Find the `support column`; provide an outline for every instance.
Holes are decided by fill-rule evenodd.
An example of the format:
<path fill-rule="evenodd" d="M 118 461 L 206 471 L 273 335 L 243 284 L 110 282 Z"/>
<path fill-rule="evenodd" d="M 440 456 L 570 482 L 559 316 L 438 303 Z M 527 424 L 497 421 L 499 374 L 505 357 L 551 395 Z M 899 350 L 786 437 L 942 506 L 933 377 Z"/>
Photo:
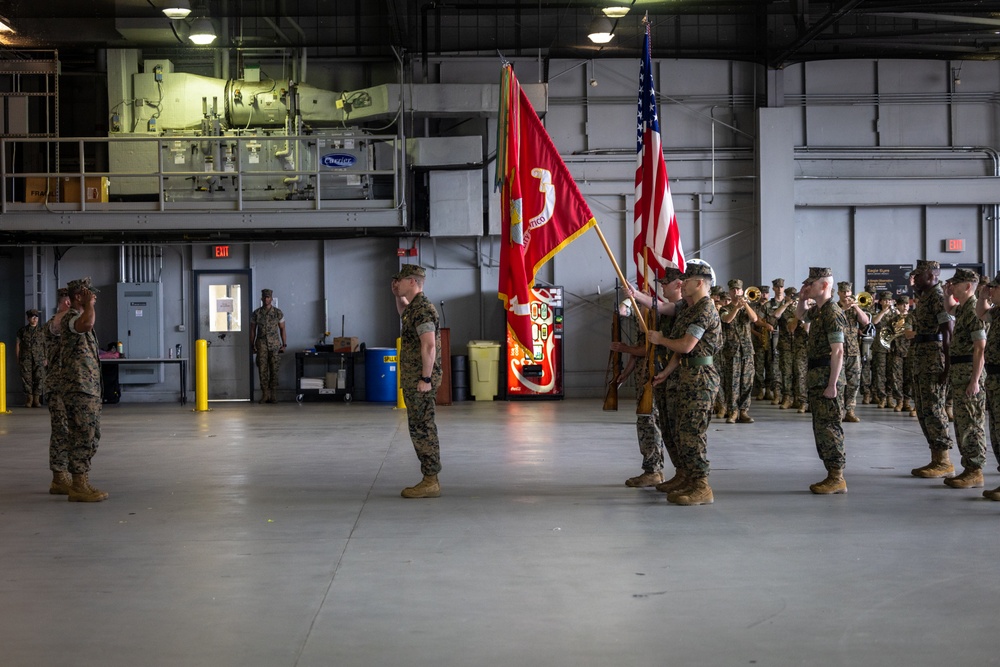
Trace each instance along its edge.
<path fill-rule="evenodd" d="M 794 137 L 790 129 L 794 124 L 796 108 L 761 108 L 757 110 L 756 155 L 756 176 L 758 184 L 757 209 L 757 227 L 759 231 L 758 266 L 762 283 L 766 284 L 775 277 L 784 277 L 787 286 L 797 285 L 804 277 L 802 268 L 796 266 L 795 250 L 794 147 Z"/>

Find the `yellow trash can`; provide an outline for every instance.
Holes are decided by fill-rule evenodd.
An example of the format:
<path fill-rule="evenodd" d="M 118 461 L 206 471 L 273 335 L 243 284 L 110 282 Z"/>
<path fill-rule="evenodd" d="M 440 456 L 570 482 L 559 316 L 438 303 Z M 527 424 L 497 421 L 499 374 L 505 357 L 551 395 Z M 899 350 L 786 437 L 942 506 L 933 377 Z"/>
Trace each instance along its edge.
<path fill-rule="evenodd" d="M 500 343 L 495 341 L 479 341 L 473 340 L 468 343 L 469 359 L 469 371 L 470 391 L 476 401 L 492 401 L 498 392 L 498 370 L 500 347 Z"/>

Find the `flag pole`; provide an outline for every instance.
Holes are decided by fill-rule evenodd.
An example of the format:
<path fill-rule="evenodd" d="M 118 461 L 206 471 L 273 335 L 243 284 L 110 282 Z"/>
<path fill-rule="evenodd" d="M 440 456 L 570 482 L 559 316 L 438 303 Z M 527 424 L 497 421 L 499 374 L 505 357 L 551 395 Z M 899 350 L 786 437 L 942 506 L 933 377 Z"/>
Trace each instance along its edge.
<path fill-rule="evenodd" d="M 595 220 L 594 228 L 613 265 L 619 280 L 624 285 L 629 285 L 621 270 L 607 241 L 599 225 Z M 629 288 L 629 298 L 636 313 L 640 313 L 639 306 Z M 648 327 L 643 317 L 637 317 L 638 320 L 644 333 L 648 333 Z"/>

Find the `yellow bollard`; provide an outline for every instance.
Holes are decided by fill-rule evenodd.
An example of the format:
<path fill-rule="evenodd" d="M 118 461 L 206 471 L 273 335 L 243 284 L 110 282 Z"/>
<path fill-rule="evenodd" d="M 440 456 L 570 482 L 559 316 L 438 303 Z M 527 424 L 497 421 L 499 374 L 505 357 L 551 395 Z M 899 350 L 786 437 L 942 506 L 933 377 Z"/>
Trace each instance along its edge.
<path fill-rule="evenodd" d="M 401 344 L 401 338 L 396 338 L 396 367 L 397 389 L 397 404 L 396 409 L 406 409 L 405 401 L 401 387 L 401 370 L 399 362 L 400 362 Z"/>
<path fill-rule="evenodd" d="M 6 414 L 10 411 L 7 410 L 6 370 L 6 344 L 0 341 L 0 414 Z"/>
<path fill-rule="evenodd" d="M 209 410 L 208 405 L 208 361 L 207 356 L 208 344 L 206 339 L 199 339 L 195 341 L 195 380 L 196 404 L 195 411 L 201 412 Z"/>

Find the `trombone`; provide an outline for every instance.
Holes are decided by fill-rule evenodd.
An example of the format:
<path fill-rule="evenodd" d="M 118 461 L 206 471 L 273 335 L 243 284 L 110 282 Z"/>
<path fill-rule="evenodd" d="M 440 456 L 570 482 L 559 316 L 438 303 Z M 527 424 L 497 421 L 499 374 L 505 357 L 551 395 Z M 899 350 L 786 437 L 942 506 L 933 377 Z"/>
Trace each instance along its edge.
<path fill-rule="evenodd" d="M 746 300 L 754 302 L 758 301 L 760 297 L 761 293 L 759 287 L 753 286 L 747 288 L 744 294 Z"/>

